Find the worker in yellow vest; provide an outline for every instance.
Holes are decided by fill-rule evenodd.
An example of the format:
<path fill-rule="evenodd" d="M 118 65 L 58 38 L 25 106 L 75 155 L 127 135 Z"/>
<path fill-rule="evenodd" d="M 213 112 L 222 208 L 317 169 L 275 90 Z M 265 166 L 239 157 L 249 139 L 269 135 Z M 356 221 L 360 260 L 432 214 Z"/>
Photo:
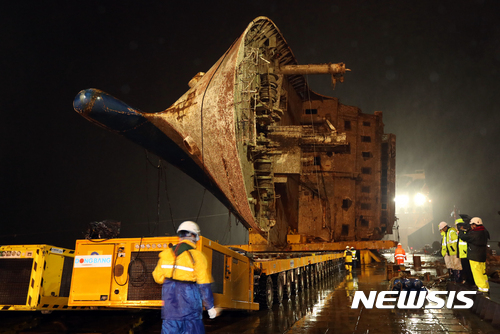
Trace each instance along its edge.
<path fill-rule="evenodd" d="M 214 305 L 214 300 L 211 288 L 212 279 L 205 256 L 202 252 L 196 249 L 196 244 L 200 238 L 200 228 L 195 222 L 185 221 L 178 228 L 179 243 L 162 251 L 159 255 L 158 263 L 152 274 L 155 282 L 162 285 L 162 296 L 163 304 L 161 312 L 162 322 L 161 334 L 172 334 L 205 333 L 202 314 L 204 305 L 209 316 L 213 320 L 217 315 Z"/>
<path fill-rule="evenodd" d="M 439 224 L 439 229 L 441 233 L 442 239 L 441 247 L 442 245 L 441 253 L 444 258 L 446 266 L 448 270 L 450 275 L 450 279 L 456 282 L 460 282 L 460 276 L 462 268 L 461 262 L 458 256 L 458 234 L 456 228 L 448 226 L 448 224 L 444 221 Z"/>
<path fill-rule="evenodd" d="M 345 268 L 347 272 L 351 271 L 352 267 L 352 253 L 349 246 L 346 246 L 346 250 L 344 252 L 345 264 Z"/>
<path fill-rule="evenodd" d="M 357 265 L 358 258 L 357 257 L 358 252 L 357 251 L 354 247 L 351 247 L 352 259 L 352 268 L 355 269 L 356 269 Z"/>
<path fill-rule="evenodd" d="M 467 257 L 467 242 L 459 237 L 458 242 L 458 251 L 459 257 L 461 261 L 462 266 L 461 279 L 461 283 L 473 286 L 475 284 L 474 281 L 469 261 Z M 460 218 L 455 219 L 455 223 L 457 231 L 464 229 L 466 229 L 466 225 L 469 225 L 464 222 L 463 218 L 459 217 Z"/>

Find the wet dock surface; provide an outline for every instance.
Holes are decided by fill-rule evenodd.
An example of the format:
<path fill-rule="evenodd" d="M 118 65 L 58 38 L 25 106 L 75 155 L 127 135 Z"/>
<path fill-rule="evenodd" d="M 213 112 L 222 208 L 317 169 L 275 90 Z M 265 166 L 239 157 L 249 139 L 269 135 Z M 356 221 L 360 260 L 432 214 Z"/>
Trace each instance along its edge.
<path fill-rule="evenodd" d="M 385 265 L 381 263 L 361 267 L 348 274 L 344 271 L 329 277 L 306 290 L 294 295 L 280 305 L 275 304 L 271 310 L 265 310 L 249 312 L 241 311 L 226 311 L 214 320 L 204 319 L 206 333 L 231 334 L 256 333 L 286 333 L 293 334 L 312 333 L 440 333 L 470 333 L 487 334 L 500 333 L 491 324 L 469 310 L 431 309 L 404 310 L 394 309 L 367 309 L 362 306 L 357 309 L 350 309 L 355 291 L 384 291 L 388 289 Z M 0 333 L 126 333 L 160 333 L 161 327 L 160 312 L 156 310 L 142 311 L 71 311 L 42 315 L 38 312 L 0 312 Z M 492 299 L 500 299 L 500 289 L 494 285 L 492 292 Z M 447 289 L 445 285 L 434 289 Z M 497 290 L 499 295 L 493 295 Z"/>
<path fill-rule="evenodd" d="M 251 313 L 227 312 L 220 317 L 206 322 L 207 333 L 231 334 L 256 333 L 286 333 L 290 334 L 343 333 L 483 333 L 500 333 L 490 323 L 486 322 L 468 310 L 432 309 L 402 310 L 396 309 L 367 309 L 363 307 L 356 309 L 350 309 L 355 291 L 384 291 L 389 288 L 384 264 L 379 264 L 354 270 L 352 274 L 342 273 L 338 276 L 328 278 L 306 291 L 302 292 L 280 305 L 274 305 L 273 310 L 261 311 Z M 215 322 L 227 322 L 227 326 L 217 327 Z"/>

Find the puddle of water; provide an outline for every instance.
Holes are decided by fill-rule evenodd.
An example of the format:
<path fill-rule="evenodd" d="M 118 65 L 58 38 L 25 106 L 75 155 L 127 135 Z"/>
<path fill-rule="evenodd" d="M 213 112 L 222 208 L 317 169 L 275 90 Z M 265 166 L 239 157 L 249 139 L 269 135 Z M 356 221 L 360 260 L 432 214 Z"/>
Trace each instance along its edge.
<path fill-rule="evenodd" d="M 410 310 L 388 309 L 367 309 L 363 307 L 359 309 L 350 309 L 355 291 L 384 291 L 388 289 L 389 282 L 386 278 L 386 269 L 383 263 L 363 266 L 350 273 L 343 272 L 335 276 L 328 277 L 317 285 L 299 293 L 280 305 L 275 304 L 271 310 L 257 311 L 250 313 L 227 312 L 224 317 L 215 321 L 223 321 L 226 326 L 219 327 L 217 331 L 212 331 L 207 328 L 207 333 L 266 333 L 304 334 L 309 333 L 395 333 L 479 333 L 484 334 L 492 331 L 491 325 L 484 323 L 469 311 L 462 311 L 458 313 L 454 310 L 442 309 L 424 309 Z M 239 314 L 235 319 L 234 314 Z"/>

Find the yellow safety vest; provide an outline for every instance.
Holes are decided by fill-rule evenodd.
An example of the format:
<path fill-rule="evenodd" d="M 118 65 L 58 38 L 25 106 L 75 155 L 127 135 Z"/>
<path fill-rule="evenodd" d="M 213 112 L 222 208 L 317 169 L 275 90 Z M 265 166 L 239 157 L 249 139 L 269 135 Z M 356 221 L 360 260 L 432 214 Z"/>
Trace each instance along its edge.
<path fill-rule="evenodd" d="M 448 254 L 448 255 L 452 256 L 457 255 L 458 245 L 458 236 L 456 228 L 450 227 L 449 226 L 447 232 L 441 231 L 442 239 L 442 248 L 441 252 L 443 257 Z"/>
<path fill-rule="evenodd" d="M 457 255 L 458 247 L 458 234 L 456 228 L 452 227 L 449 227 L 449 228 L 446 234 L 447 234 L 447 242 L 448 254 L 452 256 Z"/>
<path fill-rule="evenodd" d="M 467 258 L 467 242 L 459 238 L 458 241 L 458 246 L 459 258 Z M 455 220 L 455 224 L 462 223 L 464 223 L 463 219 L 461 218 Z"/>
<path fill-rule="evenodd" d="M 445 232 L 441 230 L 442 241 L 441 242 L 441 253 L 444 258 L 447 254 L 447 247 L 446 238 L 446 234 Z"/>

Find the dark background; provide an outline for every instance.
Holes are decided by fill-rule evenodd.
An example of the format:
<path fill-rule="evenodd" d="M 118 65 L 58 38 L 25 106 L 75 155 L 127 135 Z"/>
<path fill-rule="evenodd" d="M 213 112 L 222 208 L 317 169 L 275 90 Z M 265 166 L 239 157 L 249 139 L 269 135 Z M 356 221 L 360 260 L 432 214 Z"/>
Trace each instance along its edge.
<path fill-rule="evenodd" d="M 82 88 L 98 88 L 143 111 L 165 110 L 188 90 L 187 82 L 198 72 L 207 71 L 242 33 L 251 20 L 263 14 L 274 21 L 288 42 L 300 64 L 343 62 L 352 70 L 333 92 L 329 77 L 307 77 L 312 89 L 321 94 L 338 97 L 342 103 L 360 107 L 364 113 L 384 112 L 385 132 L 397 135 L 397 173 L 404 173 L 424 169 L 434 206 L 434 219 L 451 222 L 449 214 L 455 204 L 463 213 L 482 217 L 494 240 L 500 240 L 500 181 L 499 166 L 500 24 L 500 2 L 496 1 L 255 1 L 139 1 L 32 1 L 3 3 L 1 12 L 0 101 L 2 120 L 0 124 L 0 244 L 41 243 L 73 248 L 76 239 L 84 236 L 90 222 L 111 219 L 122 221 L 122 237 L 171 234 L 179 223 L 186 219 L 198 219 L 204 235 L 227 244 L 246 243 L 248 238 L 245 230 L 214 197 L 185 175 L 170 166 L 157 170 L 158 158 L 145 152 L 142 148 L 83 119 L 72 108 L 72 100 Z"/>

